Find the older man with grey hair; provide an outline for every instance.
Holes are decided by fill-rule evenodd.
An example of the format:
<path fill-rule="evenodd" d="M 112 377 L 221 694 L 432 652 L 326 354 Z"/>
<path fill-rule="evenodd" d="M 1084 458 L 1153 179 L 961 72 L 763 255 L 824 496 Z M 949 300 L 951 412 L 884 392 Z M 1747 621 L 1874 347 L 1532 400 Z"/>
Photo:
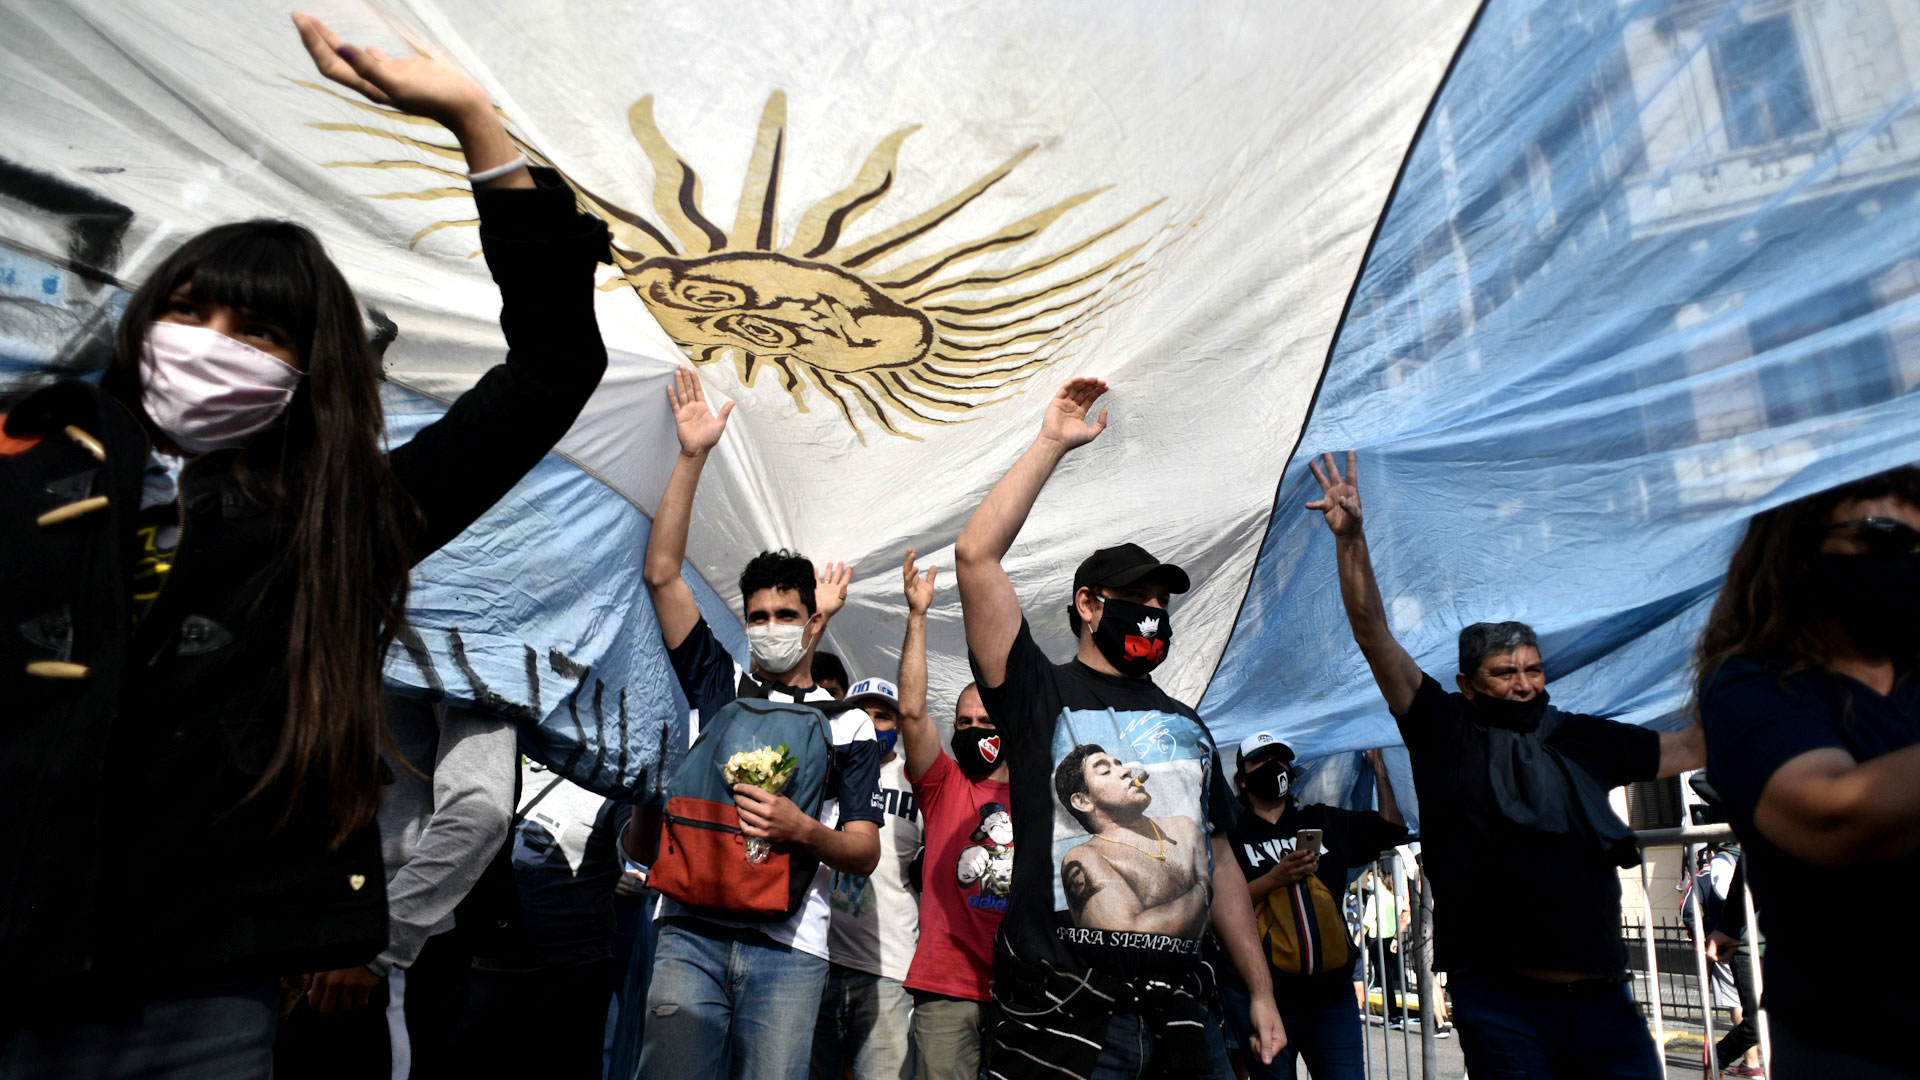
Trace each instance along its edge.
<path fill-rule="evenodd" d="M 1349 451 L 1344 475 L 1331 456 L 1309 466 L 1324 495 L 1306 507 L 1321 512 L 1335 538 L 1340 588 L 1351 629 L 1409 751 L 1417 797 L 1424 866 L 1435 895 L 1434 967 L 1447 971 L 1468 1072 L 1477 1079 L 1562 1077 L 1659 1078 L 1659 1058 L 1628 990 L 1617 868 L 1637 864 L 1632 833 L 1610 809 L 1607 792 L 1628 782 L 1671 776 L 1703 765 L 1704 745 L 1698 723 L 1679 733 L 1662 733 L 1589 715 L 1563 712 L 1549 704 L 1544 665 L 1533 629 L 1519 622 L 1476 623 L 1460 631 L 1456 694 L 1425 673 L 1389 630 L 1364 535 L 1354 455 Z"/>

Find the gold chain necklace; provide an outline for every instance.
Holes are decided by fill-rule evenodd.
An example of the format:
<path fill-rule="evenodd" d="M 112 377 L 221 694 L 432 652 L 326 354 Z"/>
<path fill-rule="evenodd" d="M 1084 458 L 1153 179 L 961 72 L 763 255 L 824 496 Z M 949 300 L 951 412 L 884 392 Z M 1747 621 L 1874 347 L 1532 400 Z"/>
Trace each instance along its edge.
<path fill-rule="evenodd" d="M 1166 861 L 1166 839 L 1152 819 L 1148 818 L 1148 823 L 1155 833 L 1159 846 L 1159 853 L 1155 854 L 1137 845 L 1124 841 L 1114 839 L 1095 833 L 1094 838 L 1134 850 L 1151 858 L 1161 861 Z"/>

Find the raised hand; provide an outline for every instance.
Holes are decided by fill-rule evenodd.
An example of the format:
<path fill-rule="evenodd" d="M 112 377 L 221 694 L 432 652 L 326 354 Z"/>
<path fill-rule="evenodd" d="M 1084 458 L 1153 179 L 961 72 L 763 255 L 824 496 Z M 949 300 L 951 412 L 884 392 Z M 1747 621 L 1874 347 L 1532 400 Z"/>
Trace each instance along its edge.
<path fill-rule="evenodd" d="M 929 608 L 935 592 L 935 579 L 938 571 L 938 567 L 929 567 L 923 576 L 917 571 L 916 554 L 912 548 L 907 550 L 903 566 L 904 590 L 910 615 L 924 615 Z"/>
<path fill-rule="evenodd" d="M 1090 377 L 1079 377 L 1070 381 L 1061 388 L 1049 404 L 1043 418 L 1041 438 L 1055 442 L 1064 450 L 1071 450 L 1090 442 L 1107 427 L 1107 411 L 1102 409 L 1096 421 L 1090 424 L 1085 420 L 1093 403 L 1110 389 L 1103 380 Z"/>
<path fill-rule="evenodd" d="M 829 620 L 843 608 L 847 600 L 852 570 L 844 563 L 827 563 L 819 573 L 816 588 L 816 607 L 825 619 Z"/>
<path fill-rule="evenodd" d="M 727 402 L 715 416 L 706 399 L 702 383 L 691 367 L 684 365 L 675 371 L 674 384 L 667 390 L 683 455 L 698 456 L 707 453 L 719 442 L 735 403 Z"/>
<path fill-rule="evenodd" d="M 371 101 L 440 122 L 453 129 L 478 114 L 492 115 L 489 95 L 468 75 L 450 63 L 425 56 L 392 57 L 377 48 L 360 48 L 344 42 L 321 21 L 305 13 L 295 13 L 292 18 L 320 74 L 363 95 Z"/>
<path fill-rule="evenodd" d="M 1362 512 L 1357 483 L 1357 459 L 1354 451 L 1348 451 L 1344 476 L 1330 453 L 1323 454 L 1323 463 L 1309 462 L 1309 468 L 1322 490 L 1323 498 L 1305 504 L 1305 508 L 1322 512 L 1329 529 L 1337 536 L 1359 535 L 1362 530 Z"/>

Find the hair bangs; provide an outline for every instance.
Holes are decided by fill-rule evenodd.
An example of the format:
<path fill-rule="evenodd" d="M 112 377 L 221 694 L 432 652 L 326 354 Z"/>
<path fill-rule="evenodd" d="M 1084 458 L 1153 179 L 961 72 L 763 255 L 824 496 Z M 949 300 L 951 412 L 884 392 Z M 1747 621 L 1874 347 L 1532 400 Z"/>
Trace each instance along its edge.
<path fill-rule="evenodd" d="M 167 296 L 185 286 L 190 300 L 225 305 L 277 326 L 289 334 L 298 354 L 305 359 L 312 351 L 316 313 L 315 297 L 321 294 L 325 254 L 317 238 L 304 227 L 288 222 L 262 220 L 229 224 L 211 229 L 190 241 L 179 253 L 179 262 L 167 287 Z"/>

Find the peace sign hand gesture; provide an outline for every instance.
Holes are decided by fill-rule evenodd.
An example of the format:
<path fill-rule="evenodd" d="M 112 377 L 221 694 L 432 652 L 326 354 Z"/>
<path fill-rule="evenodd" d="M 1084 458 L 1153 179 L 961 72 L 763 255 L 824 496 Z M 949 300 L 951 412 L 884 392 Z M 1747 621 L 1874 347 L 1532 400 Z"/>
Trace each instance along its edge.
<path fill-rule="evenodd" d="M 1354 451 L 1348 451 L 1344 477 L 1330 452 L 1323 455 L 1323 463 L 1309 462 L 1309 468 L 1322 490 L 1323 498 L 1305 504 L 1305 509 L 1321 511 L 1329 528 L 1336 537 L 1357 536 L 1362 532 L 1362 512 L 1357 483 L 1357 459 Z"/>
<path fill-rule="evenodd" d="M 675 371 L 674 385 L 667 389 L 682 453 L 690 457 L 697 457 L 708 452 L 719 442 L 735 402 L 729 402 L 722 406 L 717 416 L 712 411 L 706 399 L 701 381 L 691 367 L 683 365 Z"/>

